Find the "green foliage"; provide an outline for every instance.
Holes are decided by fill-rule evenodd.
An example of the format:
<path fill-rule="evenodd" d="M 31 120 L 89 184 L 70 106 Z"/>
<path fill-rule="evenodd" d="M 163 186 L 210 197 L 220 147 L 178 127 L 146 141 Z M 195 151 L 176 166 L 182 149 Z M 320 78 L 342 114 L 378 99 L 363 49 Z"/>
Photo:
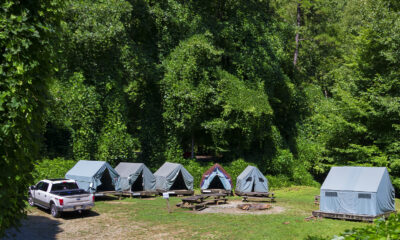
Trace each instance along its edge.
<path fill-rule="evenodd" d="M 62 126 L 70 130 L 72 134 L 72 145 L 73 153 L 76 159 L 93 159 L 97 148 L 97 141 L 98 135 L 95 128 L 98 120 L 97 117 L 101 112 L 99 101 L 99 97 L 94 87 L 86 87 L 84 83 L 86 78 L 80 73 L 75 73 L 64 83 L 56 82 L 50 87 L 53 98 L 53 103 L 52 112 L 49 113 L 49 121 L 58 126 Z"/>
<path fill-rule="evenodd" d="M 200 184 L 201 182 L 202 176 L 206 170 L 207 171 L 213 164 L 212 163 L 202 164 L 199 163 L 194 160 L 188 160 L 190 161 L 185 161 L 184 167 L 186 168 L 193 177 L 194 179 L 194 188 L 200 188 Z"/>
<path fill-rule="evenodd" d="M 239 159 L 232 161 L 229 165 L 225 166 L 225 165 L 223 166 L 226 171 L 228 172 L 232 179 L 233 188 L 237 187 L 236 186 L 237 178 L 244 170 L 249 164 L 242 159 Z"/>
<path fill-rule="evenodd" d="M 266 176 L 268 180 L 268 184 L 271 189 L 277 189 L 281 188 L 288 187 L 295 185 L 290 179 L 288 176 L 282 175 L 270 175 Z"/>
<path fill-rule="evenodd" d="M 400 38 L 398 34 L 400 19 L 399 15 L 384 1 L 367 1 L 360 7 L 358 1 L 349 1 L 341 13 L 337 13 L 340 17 L 337 21 L 343 23 L 341 31 L 345 34 L 337 36 L 341 44 L 339 50 L 342 64 L 329 66 L 327 76 L 334 81 L 330 88 L 331 97 L 327 98 L 320 93 L 323 88 L 321 84 L 316 88 L 307 86 L 310 108 L 310 115 L 301 126 L 299 146 L 301 151 L 299 156 L 309 156 L 312 172 L 321 179 L 331 165 L 386 166 L 391 173 L 395 187 L 398 191 L 398 176 L 397 166 L 399 139 L 398 127 L 400 114 L 399 100 L 399 59 L 397 54 Z"/>
<path fill-rule="evenodd" d="M 35 163 L 34 169 L 32 173 L 33 179 L 33 183 L 37 183 L 39 181 L 44 179 L 55 178 L 64 178 L 66 173 L 76 164 L 76 160 L 66 160 L 62 158 L 56 158 L 54 159 L 43 159 Z"/>
<path fill-rule="evenodd" d="M 139 82 L 132 80 L 125 90 L 124 86 L 130 77 L 137 77 L 136 69 L 139 63 L 138 54 L 132 53 L 134 42 L 130 40 L 129 35 L 132 26 L 130 23 L 133 10 L 129 2 L 117 0 L 115 1 L 68 1 L 64 13 L 61 40 L 63 58 L 59 62 L 60 69 L 57 81 L 52 88 L 52 95 L 54 106 L 49 113 L 49 122 L 47 131 L 57 132 L 61 129 L 66 129 L 71 135 L 70 144 L 65 146 L 72 148 L 72 156 L 64 156 L 76 159 L 96 159 L 108 161 L 114 165 L 123 160 L 128 161 L 135 159 L 134 152 L 140 149 L 137 137 L 131 136 L 138 127 L 134 124 L 135 119 L 129 120 L 131 112 L 135 112 L 135 108 L 127 109 L 127 103 L 129 98 L 136 102 L 138 98 L 137 87 Z M 71 152 L 67 150 L 63 152 Z"/>
<path fill-rule="evenodd" d="M 396 214 L 392 214 L 387 220 L 381 219 L 377 219 L 373 222 L 376 224 L 362 228 L 354 228 L 350 231 L 346 231 L 341 235 L 346 239 L 350 240 L 369 239 L 397 239 L 400 235 L 400 215 Z"/>
<path fill-rule="evenodd" d="M 49 43 L 53 36 L 58 20 L 60 2 L 55 0 L 33 2 L 5 1 L 0 2 L 0 47 L 1 51 L 0 60 L 0 210 L 0 237 L 4 235 L 4 230 L 12 226 L 18 225 L 19 221 L 25 214 L 26 189 L 32 182 L 31 172 L 33 168 L 33 163 L 38 156 L 42 130 L 44 123 L 43 119 L 46 99 L 48 95 L 48 85 L 53 68 L 52 47 Z"/>
<path fill-rule="evenodd" d="M 163 94 L 163 106 L 164 110 L 163 115 L 166 127 L 169 132 L 171 138 L 175 138 L 179 137 L 177 141 L 182 142 L 179 138 L 192 137 L 200 128 L 202 123 L 212 117 L 212 113 L 216 110 L 212 102 L 215 97 L 216 73 L 216 69 L 215 65 L 219 62 L 221 52 L 215 49 L 205 35 L 195 35 L 186 41 L 180 44 L 175 51 L 173 51 L 165 63 L 165 67 L 166 71 L 165 76 L 161 82 Z"/>
<path fill-rule="evenodd" d="M 354 228 L 351 230 L 347 230 L 339 236 L 332 237 L 332 239 L 352 240 L 375 239 L 398 239 L 400 235 L 400 215 L 396 214 L 391 214 L 386 220 L 381 218 L 374 220 L 374 224 L 372 224 L 362 228 Z M 309 236 L 304 239 L 311 240 L 320 240 L 329 239 L 329 238 L 314 236 Z"/>
<path fill-rule="evenodd" d="M 121 113 L 121 103 L 116 99 L 113 104 L 108 104 L 109 108 L 105 121 L 104 126 L 100 134 L 98 153 L 96 159 L 101 159 L 107 161 L 114 166 L 118 165 L 118 163 L 124 160 L 128 160 L 135 159 L 134 151 L 138 149 L 138 143 L 132 136 L 127 133 L 126 120 Z"/>

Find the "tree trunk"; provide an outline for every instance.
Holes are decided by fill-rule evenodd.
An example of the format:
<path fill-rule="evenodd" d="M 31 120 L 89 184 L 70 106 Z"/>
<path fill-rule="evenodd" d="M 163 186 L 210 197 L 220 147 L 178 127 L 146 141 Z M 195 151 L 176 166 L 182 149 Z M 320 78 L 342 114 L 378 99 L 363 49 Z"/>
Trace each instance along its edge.
<path fill-rule="evenodd" d="M 295 67 L 296 65 L 298 60 L 299 48 L 299 32 L 301 24 L 301 0 L 299 0 L 299 1 L 297 5 L 297 29 L 295 39 L 295 50 L 293 63 Z"/>
<path fill-rule="evenodd" d="M 192 133 L 192 137 L 191 152 L 191 158 L 194 159 L 194 136 Z"/>

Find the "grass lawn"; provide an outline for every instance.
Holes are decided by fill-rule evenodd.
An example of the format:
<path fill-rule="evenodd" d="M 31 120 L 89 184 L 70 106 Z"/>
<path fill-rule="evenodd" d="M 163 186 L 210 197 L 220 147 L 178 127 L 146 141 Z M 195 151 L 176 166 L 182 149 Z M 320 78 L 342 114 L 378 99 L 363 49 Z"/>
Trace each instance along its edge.
<path fill-rule="evenodd" d="M 326 219 L 306 221 L 305 218 L 311 216 L 312 211 L 319 208 L 314 203 L 314 196 L 319 194 L 319 189 L 310 187 L 293 187 L 274 190 L 277 202 L 272 205 L 286 209 L 282 212 L 274 214 L 264 214 L 260 215 L 250 214 L 241 215 L 214 213 L 201 213 L 175 207 L 176 203 L 180 202 L 180 198 L 174 196 L 170 199 L 172 213 L 168 213 L 165 200 L 160 197 L 147 199 L 99 200 L 91 213 L 85 217 L 78 214 L 67 214 L 58 219 L 52 218 L 48 212 L 35 208 L 28 207 L 28 219 L 24 221 L 20 235 L 17 234 L 17 239 L 24 239 L 28 237 L 38 239 L 275 239 L 303 239 L 309 235 L 333 236 L 353 227 L 361 227 L 371 223 L 356 222 Z M 399 202 L 396 198 L 396 209 L 399 209 Z M 237 196 L 229 200 L 241 200 Z"/>
<path fill-rule="evenodd" d="M 154 200 L 132 199 L 126 199 L 121 202 L 130 202 L 133 204 L 119 204 L 118 208 L 128 213 L 129 219 L 135 222 L 147 223 L 153 227 L 142 232 L 138 231 L 138 237 L 142 234 L 146 235 L 148 231 L 155 233 L 159 231 L 167 231 L 170 233 L 164 236 L 173 236 L 177 238 L 183 238 L 200 239 L 204 238 L 227 239 L 302 239 L 309 235 L 315 235 L 332 236 L 352 227 L 362 227 L 369 223 L 353 222 L 327 219 L 312 221 L 305 221 L 306 217 L 310 216 L 312 211 L 319 208 L 313 202 L 314 196 L 319 194 L 319 189 L 308 187 L 293 187 L 274 191 L 277 198 L 277 205 L 286 209 L 283 213 L 267 215 L 256 215 L 208 214 L 201 214 L 183 209 L 174 208 L 171 214 L 168 213 L 166 207 L 166 200 L 159 198 Z M 115 205 L 107 202 L 97 202 L 96 210 L 100 212 L 108 212 L 112 213 L 115 209 Z M 179 202 L 179 198 L 171 198 L 171 206 Z"/>

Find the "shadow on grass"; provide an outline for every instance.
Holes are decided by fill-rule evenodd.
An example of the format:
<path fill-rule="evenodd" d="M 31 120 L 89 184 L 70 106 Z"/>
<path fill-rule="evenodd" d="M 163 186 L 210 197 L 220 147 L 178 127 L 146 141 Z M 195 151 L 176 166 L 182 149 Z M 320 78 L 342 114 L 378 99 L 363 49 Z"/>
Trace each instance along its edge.
<path fill-rule="evenodd" d="M 96 212 L 91 210 L 87 210 L 89 211 L 84 211 L 80 212 L 76 211 L 72 212 L 62 212 L 60 218 L 61 218 L 65 220 L 69 220 L 81 218 L 95 217 L 101 215 Z M 52 217 L 50 213 L 50 210 L 38 207 L 37 208 L 37 209 L 47 214 L 49 214 L 49 219 L 56 219 Z"/>
<path fill-rule="evenodd" d="M 119 200 L 119 197 L 117 196 L 96 196 L 95 199 L 96 202 L 100 202 L 111 201 Z M 121 199 L 123 199 L 122 197 Z"/>
<path fill-rule="evenodd" d="M 19 227 L 19 229 L 8 229 L 6 232 L 6 236 L 4 239 L 10 240 L 9 239 L 23 240 L 27 239 L 44 240 L 49 240 L 56 239 L 57 234 L 63 231 L 59 226 L 60 222 L 54 218 L 42 216 L 27 216 L 27 218 L 22 221 L 22 226 Z"/>

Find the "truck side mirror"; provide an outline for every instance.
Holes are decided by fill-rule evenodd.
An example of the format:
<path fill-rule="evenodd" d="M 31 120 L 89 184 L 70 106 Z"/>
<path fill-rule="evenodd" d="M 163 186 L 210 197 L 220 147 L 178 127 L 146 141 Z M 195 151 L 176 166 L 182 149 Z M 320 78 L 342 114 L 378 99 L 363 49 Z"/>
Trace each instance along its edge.
<path fill-rule="evenodd" d="M 31 191 L 32 190 L 35 190 L 37 188 L 35 187 L 37 186 L 34 185 L 30 186 Z"/>

